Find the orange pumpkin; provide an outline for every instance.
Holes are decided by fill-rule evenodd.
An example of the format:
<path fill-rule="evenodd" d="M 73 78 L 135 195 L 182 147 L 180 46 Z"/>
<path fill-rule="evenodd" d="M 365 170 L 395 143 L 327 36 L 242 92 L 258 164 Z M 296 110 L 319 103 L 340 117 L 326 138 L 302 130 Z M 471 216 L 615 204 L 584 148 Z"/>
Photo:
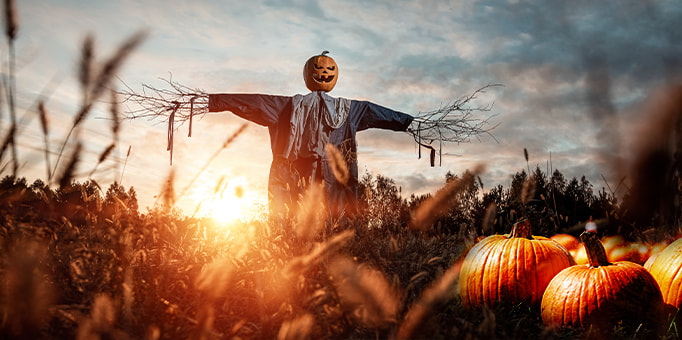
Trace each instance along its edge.
<path fill-rule="evenodd" d="M 303 77 L 307 88 L 312 92 L 319 91 L 329 92 L 334 88 L 338 79 L 339 72 L 338 67 L 334 59 L 326 55 L 329 51 L 323 51 L 320 55 L 314 56 L 308 59 L 304 66 Z"/>
<path fill-rule="evenodd" d="M 575 236 L 568 234 L 557 234 L 552 236 L 549 238 L 557 242 L 563 246 L 568 250 L 570 251 L 576 249 L 580 246 L 580 242 L 579 241 Z"/>
<path fill-rule="evenodd" d="M 608 236 L 604 238 L 603 237 L 602 243 L 606 253 L 608 257 L 612 251 L 613 251 L 617 248 L 625 246 L 627 242 L 626 241 L 624 237 L 620 235 L 614 235 L 612 236 Z"/>
<path fill-rule="evenodd" d="M 563 246 L 547 238 L 539 236 L 532 236 L 530 224 L 527 219 L 515 224 L 509 235 L 492 235 L 479 242 L 469 251 L 462 264 L 459 281 L 460 293 L 463 305 L 467 307 L 479 307 L 483 305 L 491 306 L 499 304 L 508 305 L 522 303 L 533 305 L 539 304 L 545 289 L 550 280 L 561 270 L 574 264 L 573 258 Z"/>
<path fill-rule="evenodd" d="M 655 278 L 659 285 L 663 296 L 664 302 L 676 308 L 682 308 L 682 239 L 679 239 L 669 245 L 662 251 L 657 256 L 650 265 L 650 273 Z"/>
<path fill-rule="evenodd" d="M 653 327 L 661 319 L 663 311 L 663 297 L 656 281 L 642 266 L 628 261 L 609 263 L 603 245 L 594 233 L 584 232 L 581 237 L 589 259 L 589 264 L 572 266 L 563 270 L 552 279 L 544 293 L 541 304 L 541 314 L 543 322 L 548 328 L 575 327 L 593 327 L 599 330 L 611 330 L 620 320 L 630 321 L 636 325 L 643 323 Z"/>
<path fill-rule="evenodd" d="M 662 241 L 664 242 L 659 242 L 654 244 L 650 247 L 649 256 L 646 261 L 644 265 L 643 264 L 644 268 L 650 271 L 651 267 L 656 259 L 659 255 L 669 244 L 668 242 Z"/>
<path fill-rule="evenodd" d="M 640 244 L 636 243 L 627 243 L 615 247 L 609 252 L 607 256 L 608 260 L 612 262 L 627 261 L 633 262 L 641 265 L 645 262 L 648 257 L 648 254 L 644 253 L 640 250 Z"/>
<path fill-rule="evenodd" d="M 650 272 L 652 266 L 655 261 L 660 254 L 660 252 L 658 252 L 650 255 L 649 257 L 643 265 L 644 268 Z"/>

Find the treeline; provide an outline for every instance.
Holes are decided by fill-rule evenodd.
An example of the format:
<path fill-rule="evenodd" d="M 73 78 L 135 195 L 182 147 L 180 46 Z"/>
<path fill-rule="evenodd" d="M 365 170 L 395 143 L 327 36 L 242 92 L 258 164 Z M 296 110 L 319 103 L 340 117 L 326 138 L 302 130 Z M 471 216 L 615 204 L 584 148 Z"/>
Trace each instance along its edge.
<path fill-rule="evenodd" d="M 595 191 L 594 187 L 585 177 L 568 179 L 557 169 L 549 176 L 538 167 L 529 175 L 525 170 L 515 173 L 508 188 L 500 184 L 486 190 L 480 177 L 475 177 L 451 198 L 445 216 L 437 219 L 432 228 L 434 233 L 456 234 L 472 238 L 498 233 L 507 233 L 515 222 L 523 218 L 531 220 L 534 234 L 549 236 L 559 233 L 579 234 L 588 220 L 593 219 L 599 226 L 599 233 L 603 235 L 619 234 L 632 239 L 645 239 L 651 241 L 672 233 L 679 227 L 679 209 L 668 213 L 657 211 L 644 221 L 632 214 L 627 203 L 630 193 L 626 193 L 619 199 L 616 194 L 603 188 Z M 53 190 L 40 179 L 29 185 L 25 179 L 6 175 L 0 183 L 0 222 L 9 223 L 8 219 L 19 219 L 23 222 L 57 220 L 64 218 L 76 224 L 97 224 L 114 218 L 136 218 L 140 214 L 135 190 L 113 183 L 105 192 L 94 179 L 81 183 L 75 181 L 68 185 Z M 401 189 L 393 179 L 379 174 L 364 173 L 359 186 L 359 220 L 355 224 L 371 228 L 380 228 L 390 232 L 398 232 L 409 227 L 412 211 L 433 194 L 402 196 Z M 444 185 L 468 177 L 448 172 L 444 179 Z M 677 202 L 680 196 L 678 191 L 676 197 Z"/>
<path fill-rule="evenodd" d="M 52 189 L 40 179 L 35 180 L 30 186 L 24 177 L 16 177 L 7 175 L 0 182 L 0 224 L 5 226 L 19 223 L 38 224 L 67 221 L 72 224 L 83 226 L 95 226 L 107 223 L 107 220 L 127 220 L 139 217 L 137 196 L 133 186 L 127 190 L 115 181 L 105 192 L 96 181 L 91 180 L 81 183 L 74 181 L 71 184 Z"/>
<path fill-rule="evenodd" d="M 631 213 L 628 203 L 631 193 L 627 192 L 619 198 L 615 193 L 602 188 L 595 191 L 594 187 L 585 177 L 568 179 L 557 169 L 549 176 L 538 167 L 529 175 L 524 169 L 512 177 L 510 188 L 500 184 L 485 191 L 480 176 L 465 184 L 465 188 L 453 197 L 447 214 L 435 223 L 433 230 L 438 233 L 457 233 L 462 236 L 475 237 L 499 233 L 508 233 L 513 223 L 525 217 L 531 221 L 534 234 L 548 236 L 559 233 L 579 234 L 588 220 L 593 219 L 599 226 L 599 233 L 603 235 L 619 234 L 632 239 L 654 240 L 673 233 L 679 225 L 679 209 L 672 212 L 655 211 L 644 220 Z M 431 194 L 402 197 L 401 190 L 391 178 L 365 173 L 360 183 L 360 215 L 369 216 L 369 227 L 380 227 L 388 230 L 407 227 L 412 211 Z M 445 175 L 445 183 L 462 180 L 468 176 L 459 176 L 449 172 Z M 676 195 L 678 202 L 680 195 L 679 190 Z"/>

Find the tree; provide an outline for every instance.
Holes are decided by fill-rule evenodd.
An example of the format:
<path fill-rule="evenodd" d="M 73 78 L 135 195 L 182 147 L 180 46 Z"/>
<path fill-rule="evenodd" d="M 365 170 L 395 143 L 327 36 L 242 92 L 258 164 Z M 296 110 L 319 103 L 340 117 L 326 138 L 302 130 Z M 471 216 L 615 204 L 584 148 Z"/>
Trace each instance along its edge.
<path fill-rule="evenodd" d="M 359 211 L 361 216 L 366 219 L 370 228 L 375 227 L 393 229 L 405 226 L 408 219 L 408 203 L 400 197 L 400 190 L 393 179 L 380 175 L 374 176 L 366 171 L 359 184 Z"/>
<path fill-rule="evenodd" d="M 132 187 L 126 192 L 126 188 L 114 181 L 109 187 L 106 192 L 103 204 L 103 213 L 105 217 L 110 218 L 114 216 L 127 215 L 138 215 L 138 204 L 134 188 Z"/>

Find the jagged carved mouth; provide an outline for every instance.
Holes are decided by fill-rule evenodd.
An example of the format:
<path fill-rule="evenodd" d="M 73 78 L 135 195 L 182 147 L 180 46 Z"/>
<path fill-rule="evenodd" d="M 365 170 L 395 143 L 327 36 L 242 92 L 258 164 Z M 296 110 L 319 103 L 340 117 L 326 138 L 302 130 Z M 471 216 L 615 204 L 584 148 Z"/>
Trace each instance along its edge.
<path fill-rule="evenodd" d="M 318 82 L 327 83 L 332 82 L 333 78 L 334 80 L 334 75 L 320 75 L 316 73 L 313 73 L 313 78 Z"/>

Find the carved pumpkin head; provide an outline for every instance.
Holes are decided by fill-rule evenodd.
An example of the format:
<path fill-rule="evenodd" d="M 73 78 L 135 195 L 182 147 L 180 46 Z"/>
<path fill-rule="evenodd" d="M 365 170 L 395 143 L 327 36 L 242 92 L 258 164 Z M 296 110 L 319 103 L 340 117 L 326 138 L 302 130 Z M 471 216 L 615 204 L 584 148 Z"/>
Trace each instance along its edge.
<path fill-rule="evenodd" d="M 325 51 L 318 55 L 314 56 L 308 59 L 304 67 L 303 75 L 306 86 L 310 91 L 321 91 L 328 92 L 333 89 L 338 79 L 338 67 L 334 59 L 326 55 L 329 51 Z"/>

